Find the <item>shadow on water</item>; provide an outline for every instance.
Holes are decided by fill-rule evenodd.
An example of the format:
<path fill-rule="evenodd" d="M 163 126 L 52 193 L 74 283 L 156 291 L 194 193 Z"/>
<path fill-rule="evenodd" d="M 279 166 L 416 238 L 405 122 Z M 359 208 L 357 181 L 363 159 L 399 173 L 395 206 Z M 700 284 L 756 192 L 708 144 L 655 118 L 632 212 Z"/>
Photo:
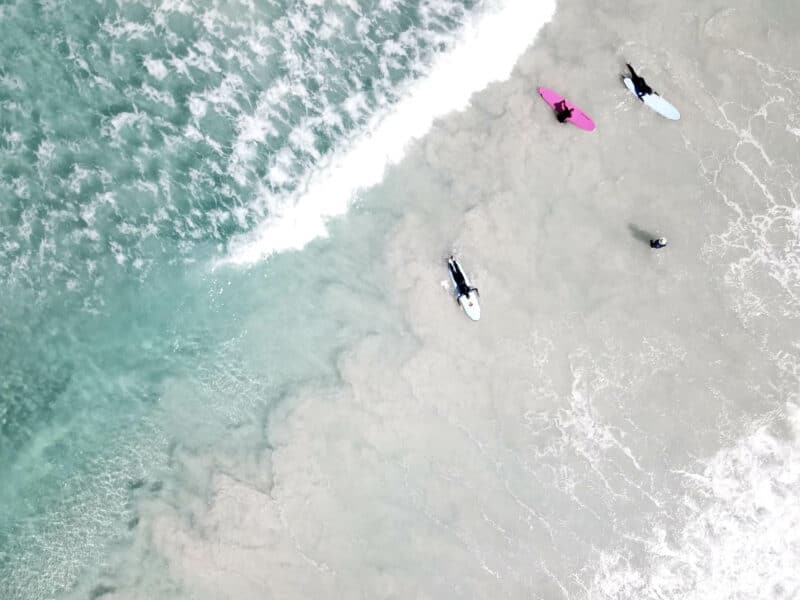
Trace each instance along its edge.
<path fill-rule="evenodd" d="M 648 244 L 649 245 L 651 240 L 658 238 L 659 236 L 641 229 L 636 225 L 632 223 L 628 223 L 628 227 L 633 237 L 638 240 Z"/>
<path fill-rule="evenodd" d="M 90 592 L 89 596 L 90 600 L 96 600 L 102 597 L 112 593 L 116 591 L 116 588 L 103 584 L 97 586 Z"/>

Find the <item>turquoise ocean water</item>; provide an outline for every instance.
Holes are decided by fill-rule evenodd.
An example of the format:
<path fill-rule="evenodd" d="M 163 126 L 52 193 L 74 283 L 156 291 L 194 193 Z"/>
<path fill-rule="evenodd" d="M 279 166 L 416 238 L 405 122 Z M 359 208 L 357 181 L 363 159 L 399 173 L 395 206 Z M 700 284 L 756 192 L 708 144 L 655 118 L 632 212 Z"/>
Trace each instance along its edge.
<path fill-rule="evenodd" d="M 170 456 L 180 447 L 212 445 L 234 428 L 258 427 L 293 387 L 337 377 L 331 357 L 338 348 L 376 324 L 342 328 L 342 322 L 357 323 L 353 306 L 380 300 L 360 274 L 374 267 L 357 263 L 391 223 L 391 210 L 361 226 L 355 213 L 352 235 L 335 263 L 325 258 L 329 241 L 244 269 L 213 269 L 234 236 L 245 234 L 280 211 L 317 166 L 398 99 L 400 90 L 425 72 L 435 56 L 448 49 L 464 22 L 479 9 L 474 2 L 333 2 L 19 1 L 0 4 L 0 348 L 0 598 L 49 598 L 73 589 L 111 565 L 112 548 L 124 547 L 137 527 L 136 499 L 170 489 Z M 348 291 L 336 288 L 337 273 L 348 273 Z M 262 316 L 256 328 L 248 317 L 258 310 Z"/>

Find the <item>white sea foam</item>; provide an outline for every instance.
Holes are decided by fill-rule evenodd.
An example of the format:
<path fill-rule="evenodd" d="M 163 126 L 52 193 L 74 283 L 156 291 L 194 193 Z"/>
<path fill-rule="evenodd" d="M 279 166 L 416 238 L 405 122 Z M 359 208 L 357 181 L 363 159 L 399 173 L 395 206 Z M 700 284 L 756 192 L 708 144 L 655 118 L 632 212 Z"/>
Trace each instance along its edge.
<path fill-rule="evenodd" d="M 789 126 L 770 127 L 770 123 L 779 123 L 793 119 L 790 99 L 797 97 L 799 76 L 794 70 L 774 67 L 764 60 L 746 52 L 738 51 L 731 54 L 754 82 L 760 82 L 764 93 L 758 104 L 754 103 L 724 101 L 714 98 L 716 106 L 715 125 L 732 139 L 727 153 L 699 156 L 701 172 L 713 190 L 732 212 L 727 231 L 710 239 L 704 250 L 707 255 L 729 255 L 738 258 L 729 264 L 725 279 L 729 285 L 741 290 L 733 305 L 742 322 L 750 326 L 776 309 L 792 318 L 800 318 L 800 261 L 795 250 L 800 242 L 800 221 L 797 217 L 798 203 L 795 194 L 798 178 L 796 166 L 791 160 L 787 163 L 774 141 L 781 130 L 793 133 Z M 732 169 L 738 176 L 734 180 L 727 170 Z"/>
<path fill-rule="evenodd" d="M 228 254 L 216 264 L 249 265 L 277 252 L 301 248 L 314 238 L 326 235 L 325 219 L 346 213 L 357 192 L 380 182 L 387 167 L 401 160 L 410 141 L 424 135 L 438 117 L 467 106 L 472 94 L 494 81 L 507 78 L 520 54 L 531 44 L 536 33 L 554 15 L 555 1 L 506 0 L 474 17 L 465 27 L 453 49 L 437 58 L 426 76 L 409 87 L 398 103 L 374 116 L 365 129 L 345 148 L 320 162 L 296 192 L 285 198 L 264 197 L 258 200 L 271 207 L 270 215 L 255 232 L 236 239 L 231 243 Z M 280 171 L 269 175 L 281 176 Z"/>
<path fill-rule="evenodd" d="M 651 539 L 643 542 L 651 563 L 644 570 L 631 565 L 625 552 L 603 553 L 600 560 L 597 573 L 588 591 L 591 598 L 638 599 L 642 600 L 672 598 L 713 600 L 735 598 L 764 599 L 797 598 L 800 593 L 800 577 L 796 566 L 800 563 L 800 409 L 789 402 L 786 412 L 789 435 L 784 437 L 763 426 L 734 446 L 720 451 L 706 463 L 702 471 L 682 474 L 688 489 L 679 511 L 688 515 L 680 530 L 675 531 L 666 523 L 655 523 Z"/>
<path fill-rule="evenodd" d="M 159 80 L 163 80 L 168 75 L 168 71 L 162 60 L 146 57 L 143 63 L 149 74 Z"/>

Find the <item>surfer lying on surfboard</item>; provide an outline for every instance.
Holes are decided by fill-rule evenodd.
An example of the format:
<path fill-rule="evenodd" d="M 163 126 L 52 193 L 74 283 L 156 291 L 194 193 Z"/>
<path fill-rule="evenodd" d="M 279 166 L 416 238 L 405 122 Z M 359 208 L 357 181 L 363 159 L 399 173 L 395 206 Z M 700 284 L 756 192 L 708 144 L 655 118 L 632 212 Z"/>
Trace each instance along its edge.
<path fill-rule="evenodd" d="M 448 260 L 448 267 L 453 280 L 456 286 L 456 291 L 457 293 L 456 298 L 457 302 L 461 296 L 468 296 L 473 291 L 479 295 L 478 289 L 474 287 L 470 287 L 467 283 L 466 279 L 458 263 L 452 255 Z"/>
<path fill-rule="evenodd" d="M 640 100 L 646 95 L 653 94 L 656 92 L 647 84 L 644 78 L 638 75 L 630 64 L 626 63 L 631 75 L 630 78 L 634 85 L 636 93 Z"/>
<path fill-rule="evenodd" d="M 561 123 L 565 123 L 567 119 L 571 118 L 574 108 L 567 108 L 566 100 L 563 100 L 555 105 L 556 113 L 557 120 Z"/>

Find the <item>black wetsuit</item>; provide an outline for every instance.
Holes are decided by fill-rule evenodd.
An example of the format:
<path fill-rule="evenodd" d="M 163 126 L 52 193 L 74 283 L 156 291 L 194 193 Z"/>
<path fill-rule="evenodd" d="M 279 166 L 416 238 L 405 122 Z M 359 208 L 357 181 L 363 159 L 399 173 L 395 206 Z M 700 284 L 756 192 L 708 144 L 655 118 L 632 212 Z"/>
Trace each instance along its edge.
<path fill-rule="evenodd" d="M 555 105 L 557 120 L 562 123 L 566 122 L 572 115 L 574 109 L 566 107 L 566 101 L 562 101 Z"/>
<path fill-rule="evenodd" d="M 477 288 L 471 288 L 467 283 L 463 274 L 453 261 L 448 263 L 450 272 L 456 285 L 457 297 L 466 296 L 473 290 L 477 292 Z"/>
<path fill-rule="evenodd" d="M 646 83 L 645 79 L 638 75 L 635 71 L 631 65 L 626 63 L 631 75 L 631 79 L 634 85 L 637 94 L 640 99 L 644 96 L 655 93 L 653 89 Z"/>
<path fill-rule="evenodd" d="M 663 240 L 660 238 L 658 239 L 650 240 L 650 247 L 654 249 L 659 249 L 663 248 L 667 246 L 666 240 L 661 241 Z"/>

